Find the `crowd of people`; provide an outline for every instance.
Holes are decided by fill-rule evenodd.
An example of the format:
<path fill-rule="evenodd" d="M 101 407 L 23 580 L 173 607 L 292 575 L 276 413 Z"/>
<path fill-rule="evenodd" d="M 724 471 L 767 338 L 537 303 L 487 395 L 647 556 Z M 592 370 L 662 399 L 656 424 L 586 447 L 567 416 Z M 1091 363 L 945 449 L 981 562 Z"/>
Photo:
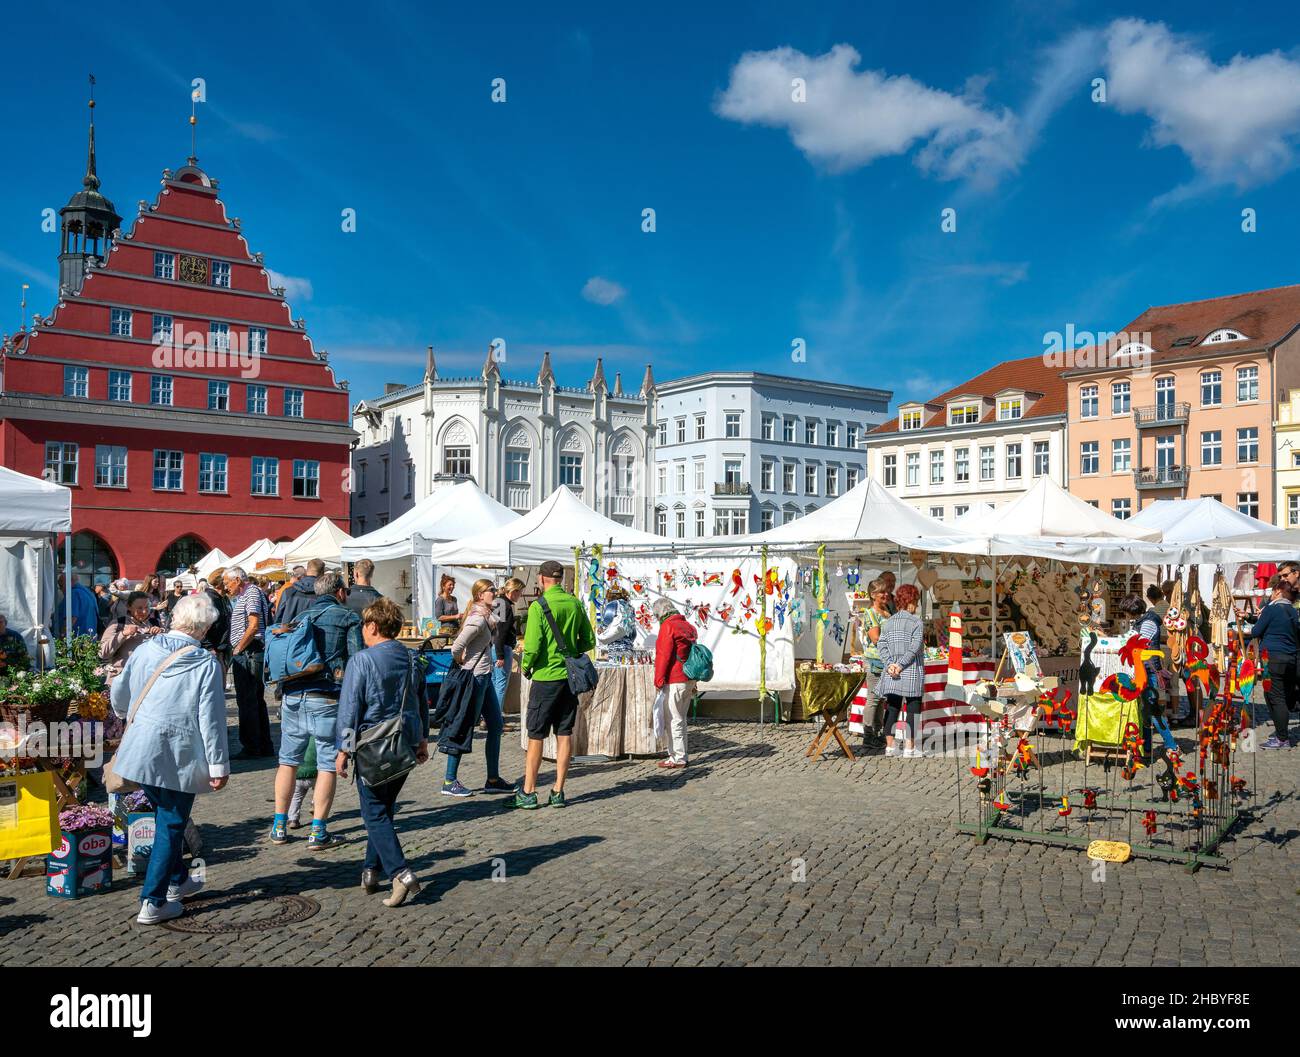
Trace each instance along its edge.
<path fill-rule="evenodd" d="M 356 783 L 367 838 L 360 885 L 369 894 L 388 884 L 387 906 L 400 907 L 419 894 L 420 882 L 403 852 L 396 820 L 398 797 L 413 768 L 429 760 L 431 723 L 439 728 L 437 747 L 447 758 L 439 792 L 455 799 L 474 795 L 461 777 L 480 722 L 484 725 L 485 793 L 510 795 L 512 807 L 528 810 L 541 807 L 537 786 L 546 738 L 555 737 L 555 779 L 545 804 L 563 809 L 578 706 L 574 665 L 599 639 L 581 600 L 563 588 L 564 566 L 548 561 L 538 569 L 538 598 L 528 606 L 521 643 L 515 606 L 526 586 L 519 579 L 475 581 L 463 606 L 450 576 L 441 583 L 435 611 L 449 635 L 452 673 L 442 693 L 433 694 L 411 651 L 399 641 L 403 612 L 370 584 L 374 565 L 364 560 L 354 566 L 352 582 L 312 561 L 277 588 L 236 567 L 220 570 L 189 590 L 165 590 L 158 576 L 133 589 L 114 583 L 100 632 L 100 657 L 114 711 L 129 721 L 112 772 L 142 787 L 158 810 L 157 842 L 147 870 L 138 920 L 146 925 L 175 918 L 202 883 L 184 874 L 182 838 L 197 794 L 225 787 L 233 761 L 276 758 L 270 843 L 287 844 L 310 792 L 312 820 L 305 847 L 314 852 L 336 844 L 328 828 L 338 778 L 362 769 L 356 747 L 378 732 L 398 731 L 410 764 L 392 779 Z M 884 574 L 867 585 L 871 606 L 857 614 L 855 625 L 876 705 L 868 725 L 888 756 L 920 758 L 925 636 L 918 588 Z M 1293 747 L 1289 725 L 1298 697 L 1297 657 L 1300 653 L 1300 565 L 1287 561 L 1268 582 L 1269 600 L 1258 615 L 1238 621 L 1267 652 L 1270 674 L 1265 697 L 1276 730 L 1263 748 Z M 696 690 L 685 663 L 698 636 L 695 628 L 669 598 L 655 602 L 654 686 L 663 696 L 668 754 L 656 765 L 674 770 L 688 765 L 687 714 Z M 280 703 L 279 745 L 272 738 L 264 670 L 269 636 L 309 624 L 323 662 L 305 676 L 273 686 Z M 512 784 L 499 773 L 505 702 L 515 655 L 530 686 L 524 715 L 527 749 L 522 780 Z M 1177 721 L 1191 710 L 1179 681 L 1154 657 L 1142 715 L 1149 750 L 1152 729 L 1167 739 L 1166 705 Z M 1131 629 L 1160 647 L 1171 583 L 1125 600 L 1120 608 Z M 612 651 L 631 648 L 623 599 L 611 594 L 598 615 L 599 638 Z M 236 699 L 240 750 L 231 757 L 226 741 L 225 685 L 229 675 Z M 1192 613 L 1190 625 L 1200 631 L 1209 614 Z"/>
<path fill-rule="evenodd" d="M 328 829 L 337 779 L 357 770 L 361 814 L 367 837 L 360 887 L 373 894 L 388 880 L 387 906 L 400 907 L 420 893 L 420 883 L 403 852 L 396 825 L 397 800 L 411 768 L 383 781 L 367 781 L 356 749 L 378 730 L 398 729 L 416 767 L 429 759 L 431 693 L 411 651 L 397 639 L 404 622 L 400 608 L 371 587 L 372 564 L 363 560 L 354 567 L 352 584 L 319 563 L 308 563 L 277 591 L 236 567 L 219 570 L 169 606 L 157 606 L 147 590 L 127 592 L 121 614 L 102 630 L 101 653 L 113 708 L 128 724 L 111 769 L 117 778 L 142 787 L 158 811 L 157 842 L 147 868 L 138 922 L 153 925 L 179 916 L 202 883 L 185 875 L 182 856 L 184 832 L 198 794 L 226 787 L 232 762 L 276 757 L 270 843 L 287 844 L 308 791 L 311 795 L 312 824 L 305 847 L 314 852 L 336 844 Z M 455 598 L 454 581 L 440 585 L 440 617 L 457 628 L 450 650 L 462 694 L 443 693 L 438 747 L 448 758 L 440 792 L 455 799 L 472 795 L 459 774 L 480 722 L 486 724 L 484 793 L 511 794 L 514 808 L 539 808 L 537 785 L 545 738 L 556 737 L 556 776 L 546 804 L 562 809 L 579 699 L 569 680 L 568 663 L 595 647 L 595 634 L 582 603 L 562 587 L 564 568 L 548 561 L 538 569 L 539 598 L 529 608 L 521 647 L 515 605 L 526 586 L 519 579 L 476 581 L 463 608 Z M 280 684 L 280 744 L 273 745 L 264 679 L 268 637 L 309 623 L 324 664 L 303 677 Z M 506 693 L 515 652 L 531 687 L 524 720 L 529 741 L 524 774 L 517 786 L 500 775 L 500 746 Z M 660 685 L 673 690 L 674 754 L 664 766 L 681 767 L 686 763 L 685 704 L 690 698 L 680 669 L 681 647 L 693 640 L 693 629 L 667 606 Z M 240 748 L 232 757 L 227 746 L 224 690 L 228 673 L 234 686 Z"/>

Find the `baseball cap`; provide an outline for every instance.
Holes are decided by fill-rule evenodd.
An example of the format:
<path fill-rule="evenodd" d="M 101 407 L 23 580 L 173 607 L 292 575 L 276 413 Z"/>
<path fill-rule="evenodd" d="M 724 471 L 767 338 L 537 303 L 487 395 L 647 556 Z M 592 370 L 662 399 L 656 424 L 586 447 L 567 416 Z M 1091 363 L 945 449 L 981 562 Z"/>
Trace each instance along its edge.
<path fill-rule="evenodd" d="M 539 574 L 549 578 L 562 579 L 564 570 L 564 566 L 560 562 L 553 560 L 547 560 L 540 565 L 539 570 Z"/>

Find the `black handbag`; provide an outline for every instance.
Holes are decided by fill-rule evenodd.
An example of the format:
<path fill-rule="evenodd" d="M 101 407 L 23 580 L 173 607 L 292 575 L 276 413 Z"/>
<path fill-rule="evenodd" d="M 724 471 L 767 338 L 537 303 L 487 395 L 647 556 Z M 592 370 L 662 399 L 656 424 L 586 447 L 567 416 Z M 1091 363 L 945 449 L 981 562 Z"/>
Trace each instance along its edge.
<path fill-rule="evenodd" d="M 409 668 L 403 694 L 402 707 L 398 714 L 371 727 L 358 736 L 353 753 L 355 775 L 369 788 L 376 788 L 407 774 L 417 766 L 416 752 L 404 736 L 404 715 L 413 676 Z"/>
<path fill-rule="evenodd" d="M 542 612 L 547 620 L 556 643 L 564 659 L 568 686 L 576 696 L 595 690 L 600 675 L 590 657 L 584 654 L 575 657 L 571 656 L 567 642 L 560 632 L 553 615 L 544 597 L 539 597 L 538 601 Z"/>

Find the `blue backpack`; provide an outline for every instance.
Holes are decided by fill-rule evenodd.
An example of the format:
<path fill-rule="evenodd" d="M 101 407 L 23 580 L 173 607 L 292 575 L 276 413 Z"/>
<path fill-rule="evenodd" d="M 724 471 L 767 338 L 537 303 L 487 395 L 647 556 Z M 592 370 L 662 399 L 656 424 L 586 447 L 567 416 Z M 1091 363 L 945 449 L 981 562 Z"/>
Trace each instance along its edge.
<path fill-rule="evenodd" d="M 270 627 L 266 645 L 265 680 L 272 683 L 285 683 L 320 674 L 326 670 L 327 664 L 311 614 L 304 613 L 291 623 Z"/>
<path fill-rule="evenodd" d="M 698 682 L 709 682 L 713 677 L 713 657 L 711 651 L 706 647 L 697 641 L 692 643 L 682 666 L 684 674 L 691 680 Z"/>

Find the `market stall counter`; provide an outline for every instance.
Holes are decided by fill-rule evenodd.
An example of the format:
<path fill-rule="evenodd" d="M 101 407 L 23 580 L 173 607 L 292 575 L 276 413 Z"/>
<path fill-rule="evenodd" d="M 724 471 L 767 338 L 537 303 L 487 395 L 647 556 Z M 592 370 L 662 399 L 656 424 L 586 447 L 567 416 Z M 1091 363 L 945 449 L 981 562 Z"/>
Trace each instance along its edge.
<path fill-rule="evenodd" d="M 650 664 L 627 664 L 623 665 L 598 665 L 599 679 L 596 689 L 580 696 L 578 713 L 573 734 L 572 751 L 574 756 L 597 756 L 652 755 L 664 750 L 655 737 L 653 722 L 653 709 L 656 692 L 654 686 L 654 666 Z M 531 681 L 521 676 L 520 705 L 523 721 L 520 726 L 521 748 L 528 749 L 526 713 Z M 554 734 L 543 741 L 543 757 L 555 760 L 556 744 Z"/>

